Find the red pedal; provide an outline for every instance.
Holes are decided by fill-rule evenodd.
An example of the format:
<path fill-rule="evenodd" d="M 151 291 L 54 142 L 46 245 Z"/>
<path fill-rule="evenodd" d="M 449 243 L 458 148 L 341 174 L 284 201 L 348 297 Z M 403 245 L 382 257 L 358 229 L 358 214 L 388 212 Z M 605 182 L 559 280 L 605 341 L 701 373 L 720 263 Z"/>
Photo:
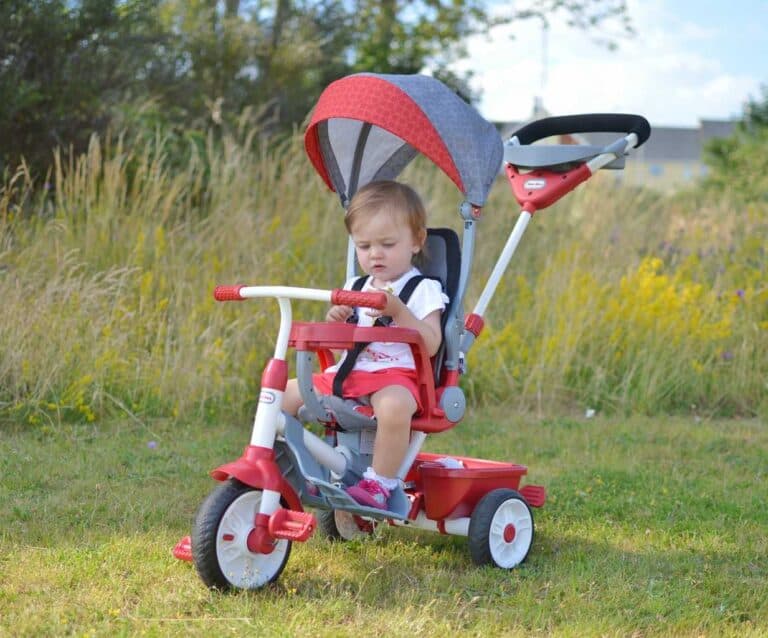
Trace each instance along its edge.
<path fill-rule="evenodd" d="M 313 534 L 316 527 L 316 518 L 312 513 L 289 510 L 284 508 L 280 508 L 270 516 L 268 527 L 269 534 L 274 538 L 283 539 L 294 541 L 306 541 Z"/>
<path fill-rule="evenodd" d="M 191 562 L 193 559 L 191 545 L 191 536 L 185 536 L 177 543 L 173 550 L 173 556 L 180 560 Z"/>
<path fill-rule="evenodd" d="M 531 507 L 542 507 L 546 500 L 546 490 L 544 486 L 536 485 L 526 485 L 519 490 L 519 491 Z"/>

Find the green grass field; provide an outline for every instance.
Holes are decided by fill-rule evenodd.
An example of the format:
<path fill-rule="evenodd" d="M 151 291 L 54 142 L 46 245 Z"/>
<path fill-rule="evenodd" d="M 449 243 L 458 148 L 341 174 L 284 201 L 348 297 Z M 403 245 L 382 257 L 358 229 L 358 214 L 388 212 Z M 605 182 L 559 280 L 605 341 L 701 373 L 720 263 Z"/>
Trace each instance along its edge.
<path fill-rule="evenodd" d="M 419 636 L 763 636 L 768 634 L 768 483 L 768 428 L 763 420 L 703 420 L 693 416 L 672 418 L 533 418 L 503 407 L 476 413 L 451 432 L 427 440 L 432 451 L 520 462 L 529 465 L 529 481 L 548 486 L 549 502 L 536 511 L 536 538 L 527 563 L 511 572 L 473 566 L 464 539 L 383 526 L 369 539 L 339 545 L 316 535 L 307 544 L 295 544 L 287 568 L 276 585 L 256 592 L 225 594 L 205 590 L 192 567 L 171 557 L 171 547 L 187 532 L 196 508 L 214 484 L 207 470 L 239 455 L 248 438 L 250 424 L 185 425 L 168 420 L 114 420 L 102 425 L 66 425 L 44 432 L 26 427 L 5 428 L 0 434 L 0 636 L 194 635 L 333 636 L 384 635 Z"/>

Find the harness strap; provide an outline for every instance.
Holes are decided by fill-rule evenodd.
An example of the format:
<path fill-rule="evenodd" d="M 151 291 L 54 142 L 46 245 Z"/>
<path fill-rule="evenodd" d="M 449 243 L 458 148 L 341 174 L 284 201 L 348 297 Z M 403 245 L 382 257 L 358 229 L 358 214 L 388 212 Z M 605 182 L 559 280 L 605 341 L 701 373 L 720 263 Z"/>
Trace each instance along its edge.
<path fill-rule="evenodd" d="M 347 351 L 346 356 L 335 374 L 332 387 L 334 395 L 343 398 L 342 388 L 344 380 L 346 379 L 352 370 L 360 354 L 371 342 L 357 342 L 353 348 Z M 423 280 L 429 278 L 423 275 L 416 275 L 407 281 L 398 296 L 401 301 L 406 305 L 416 288 Z M 357 291 L 361 291 L 369 277 L 360 277 L 353 282 L 351 290 Z M 377 318 L 373 325 L 376 327 L 384 327 L 389 326 L 392 322 L 392 318 L 387 316 Z M 352 322 L 357 323 L 358 319 L 356 309 L 354 315 L 347 320 Z"/>

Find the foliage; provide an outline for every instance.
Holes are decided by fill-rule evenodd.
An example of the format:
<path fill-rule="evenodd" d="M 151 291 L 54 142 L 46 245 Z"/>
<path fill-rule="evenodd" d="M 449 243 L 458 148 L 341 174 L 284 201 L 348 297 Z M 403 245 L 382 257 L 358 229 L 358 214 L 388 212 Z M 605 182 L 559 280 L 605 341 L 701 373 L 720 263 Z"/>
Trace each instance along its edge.
<path fill-rule="evenodd" d="M 354 67 L 358 70 L 372 70 L 395 73 L 416 73 L 427 67 L 447 70 L 450 63 L 465 53 L 463 45 L 468 36 L 486 32 L 494 26 L 521 20 L 537 19 L 546 23 L 554 14 L 566 13 L 570 27 L 594 31 L 609 24 L 619 26 L 612 38 L 632 33 L 624 0 L 588 0 L 580 2 L 568 2 L 561 0 L 515 3 L 509 7 L 499 7 L 483 0 L 437 1 L 408 2 L 395 0 L 380 2 L 357 0 L 352 22 L 354 31 Z"/>
<path fill-rule="evenodd" d="M 731 137 L 713 139 L 706 144 L 704 155 L 705 161 L 711 169 L 706 185 L 713 191 L 729 191 L 740 203 L 757 199 L 768 201 L 768 86 L 763 86 L 761 99 L 749 99 L 745 107 L 743 119 L 738 124 L 735 132 Z"/>
<path fill-rule="evenodd" d="M 289 126 L 301 122 L 325 85 L 346 73 L 345 51 L 349 45 L 348 16 L 341 1 L 325 0 L 321 2 L 279 0 L 273 3 L 226 2 L 223 9 L 220 2 L 208 0 L 166 0 L 161 3 L 164 28 L 175 36 L 175 47 L 188 63 L 177 81 L 176 95 L 164 97 L 163 105 L 183 105 L 187 115 L 186 122 L 195 121 L 199 124 L 231 124 L 246 107 L 253 107 L 262 125 L 266 121 Z"/>
<path fill-rule="evenodd" d="M 763 129 L 768 128 L 768 85 L 761 86 L 761 98 L 757 99 L 753 98 L 748 99 L 744 112 L 744 119 L 743 124 L 748 130 Z"/>
<path fill-rule="evenodd" d="M 43 172 L 50 163 L 54 147 L 74 147 L 79 153 L 86 148 L 91 134 L 106 127 L 117 106 L 164 84 L 174 72 L 174 60 L 169 58 L 156 22 L 156 2 L 152 0 L 85 0 L 73 3 L 62 0 L 13 0 L 0 4 L 0 19 L 4 34 L 0 42 L 0 174 L 15 167 L 23 154 L 30 165 Z"/>

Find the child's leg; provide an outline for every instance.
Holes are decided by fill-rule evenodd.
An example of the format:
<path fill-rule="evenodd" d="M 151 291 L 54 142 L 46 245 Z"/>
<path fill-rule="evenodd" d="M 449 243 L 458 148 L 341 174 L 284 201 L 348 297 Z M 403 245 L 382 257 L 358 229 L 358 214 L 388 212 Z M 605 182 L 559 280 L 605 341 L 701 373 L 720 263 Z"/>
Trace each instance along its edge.
<path fill-rule="evenodd" d="M 383 388 L 371 395 L 371 402 L 377 421 L 377 425 L 372 466 L 375 472 L 380 476 L 388 478 L 395 478 L 406 453 L 409 444 L 411 420 L 418 407 L 415 399 L 411 393 L 405 386 L 393 385 Z"/>
<path fill-rule="evenodd" d="M 286 390 L 283 397 L 282 405 L 282 409 L 289 414 L 296 416 L 300 407 L 303 405 L 303 400 L 300 393 L 297 380 L 294 378 L 288 380 Z"/>

